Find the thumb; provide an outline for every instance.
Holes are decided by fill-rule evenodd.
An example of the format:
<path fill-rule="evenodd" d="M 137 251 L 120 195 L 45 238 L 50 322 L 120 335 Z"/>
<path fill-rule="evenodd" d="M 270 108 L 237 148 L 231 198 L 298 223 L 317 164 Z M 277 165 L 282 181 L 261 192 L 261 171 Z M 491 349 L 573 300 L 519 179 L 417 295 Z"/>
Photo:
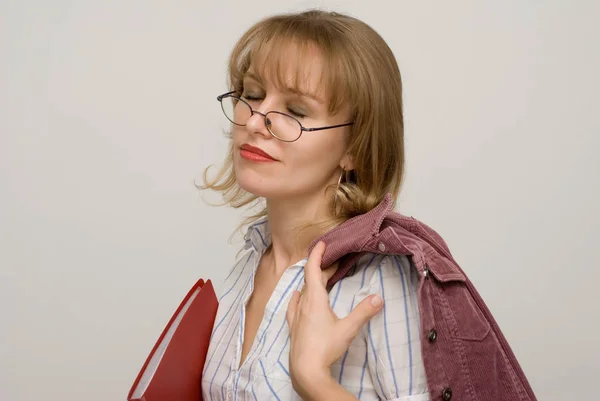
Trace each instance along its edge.
<path fill-rule="evenodd" d="M 341 320 L 343 327 L 343 333 L 348 336 L 347 340 L 351 342 L 363 326 L 383 308 L 383 300 L 380 295 L 375 294 L 368 297 L 361 301 L 347 317 Z"/>

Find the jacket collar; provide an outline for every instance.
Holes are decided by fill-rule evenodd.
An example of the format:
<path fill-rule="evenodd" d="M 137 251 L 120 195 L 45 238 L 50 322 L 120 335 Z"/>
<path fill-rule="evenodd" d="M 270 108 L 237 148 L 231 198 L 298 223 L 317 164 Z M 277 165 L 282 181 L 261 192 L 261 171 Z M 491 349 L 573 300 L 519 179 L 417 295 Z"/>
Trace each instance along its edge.
<path fill-rule="evenodd" d="M 375 208 L 368 212 L 354 217 L 348 220 L 317 238 L 310 245 L 308 251 L 309 256 L 318 241 L 324 241 L 327 246 L 321 262 L 324 267 L 329 266 L 342 257 L 351 252 L 357 252 L 365 248 L 368 242 L 372 240 L 380 232 L 381 226 L 386 216 L 392 211 L 393 205 L 393 200 L 391 194 L 387 193 L 384 198 Z"/>
<path fill-rule="evenodd" d="M 466 276 L 454 260 L 445 242 L 439 234 L 429 227 L 412 217 L 408 217 L 393 211 L 393 198 L 389 192 L 375 208 L 368 212 L 350 219 L 314 240 L 309 247 L 308 254 L 312 251 L 315 245 L 321 240 L 325 242 L 327 246 L 321 262 L 323 268 L 330 266 L 336 261 L 340 261 L 339 267 L 328 283 L 328 288 L 345 276 L 359 258 L 366 253 L 373 253 L 410 256 L 414 266 L 424 278 L 431 272 L 441 282 L 458 280 L 465 281 Z"/>

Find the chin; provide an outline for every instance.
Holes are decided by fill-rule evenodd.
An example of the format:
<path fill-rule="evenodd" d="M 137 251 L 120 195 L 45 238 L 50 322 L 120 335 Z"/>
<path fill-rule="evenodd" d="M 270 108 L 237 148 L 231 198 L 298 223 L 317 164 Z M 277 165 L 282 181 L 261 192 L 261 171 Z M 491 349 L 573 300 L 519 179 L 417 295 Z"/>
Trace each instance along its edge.
<path fill-rule="evenodd" d="M 236 179 L 239 187 L 245 191 L 257 196 L 267 198 L 273 197 L 275 195 L 272 187 L 269 183 L 268 180 L 261 176 L 258 172 L 243 168 L 241 169 L 236 169 Z"/>

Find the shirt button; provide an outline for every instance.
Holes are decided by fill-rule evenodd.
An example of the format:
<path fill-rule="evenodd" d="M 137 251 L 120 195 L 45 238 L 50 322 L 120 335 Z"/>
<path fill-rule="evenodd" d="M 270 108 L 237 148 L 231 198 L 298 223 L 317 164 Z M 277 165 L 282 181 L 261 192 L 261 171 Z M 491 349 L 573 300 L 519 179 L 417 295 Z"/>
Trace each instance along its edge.
<path fill-rule="evenodd" d="M 442 393 L 442 399 L 445 401 L 450 401 L 452 398 L 452 392 L 451 388 L 445 388 Z"/>
<path fill-rule="evenodd" d="M 437 331 L 434 329 L 433 329 L 429 332 L 428 337 L 429 342 L 434 343 L 437 339 Z"/>
<path fill-rule="evenodd" d="M 379 251 L 384 252 L 386 249 L 385 244 L 381 242 L 379 242 L 378 247 Z"/>

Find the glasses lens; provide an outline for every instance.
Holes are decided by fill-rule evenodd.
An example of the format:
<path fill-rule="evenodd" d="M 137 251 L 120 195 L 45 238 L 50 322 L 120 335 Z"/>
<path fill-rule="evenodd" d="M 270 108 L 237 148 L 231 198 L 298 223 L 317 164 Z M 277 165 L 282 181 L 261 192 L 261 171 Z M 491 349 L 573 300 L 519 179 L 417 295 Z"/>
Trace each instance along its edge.
<path fill-rule="evenodd" d="M 291 116 L 277 112 L 268 112 L 266 119 L 267 127 L 271 134 L 284 141 L 294 141 L 298 139 L 301 134 L 301 126 L 299 122 Z"/>
<path fill-rule="evenodd" d="M 246 124 L 252 112 L 250 106 L 243 101 L 237 97 L 229 96 L 222 99 L 221 102 L 222 109 L 226 117 L 234 124 L 242 126 Z"/>

